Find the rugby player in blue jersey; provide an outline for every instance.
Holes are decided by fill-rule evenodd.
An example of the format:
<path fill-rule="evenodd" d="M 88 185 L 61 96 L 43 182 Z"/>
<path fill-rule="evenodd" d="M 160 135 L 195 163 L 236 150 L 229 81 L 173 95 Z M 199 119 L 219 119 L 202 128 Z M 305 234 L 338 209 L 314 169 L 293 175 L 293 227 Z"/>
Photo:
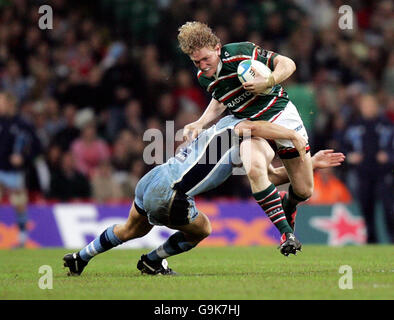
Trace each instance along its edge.
<path fill-rule="evenodd" d="M 211 233 L 211 224 L 206 215 L 198 211 L 195 205 L 194 196 L 212 189 L 223 183 L 233 173 L 233 166 L 240 154 L 248 152 L 247 144 L 260 143 L 268 143 L 264 139 L 289 139 L 299 151 L 305 150 L 306 141 L 296 132 L 265 121 L 257 121 L 253 122 L 229 116 L 223 118 L 215 125 L 200 133 L 198 137 L 165 163 L 156 167 L 146 174 L 137 184 L 134 202 L 130 211 L 129 216 L 125 224 L 114 225 L 108 228 L 98 237 L 78 252 L 67 254 L 63 258 L 64 264 L 69 270 L 69 275 L 80 275 L 87 264 L 94 256 L 119 245 L 124 242 L 145 236 L 155 225 L 163 225 L 179 231 L 170 236 L 166 242 L 146 255 L 142 255 L 136 267 L 143 273 L 154 275 L 158 274 L 171 275 L 176 274 L 168 266 L 166 258 L 189 250 L 193 248 Z M 327 150 L 314 155 L 314 166 L 320 168 L 339 165 L 343 160 L 343 155 Z M 288 234 L 288 240 L 279 247 L 284 255 L 294 253 L 302 247 L 300 243 L 292 234 Z M 276 168 L 270 167 L 269 178 L 275 183 L 283 183 L 288 182 L 287 172 L 282 168 Z M 209 158 L 212 154 L 216 155 L 216 161 L 212 162 Z M 283 215 L 283 211 L 278 213 L 271 220 Z M 273 157 L 272 149 L 267 157 Z M 244 138 L 239 146 L 239 137 Z"/>

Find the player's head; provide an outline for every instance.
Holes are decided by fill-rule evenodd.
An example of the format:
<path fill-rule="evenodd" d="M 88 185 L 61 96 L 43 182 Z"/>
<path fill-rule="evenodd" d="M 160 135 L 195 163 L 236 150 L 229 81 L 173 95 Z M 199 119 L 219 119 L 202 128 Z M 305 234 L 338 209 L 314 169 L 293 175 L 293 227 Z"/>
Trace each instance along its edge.
<path fill-rule="evenodd" d="M 218 65 L 220 61 L 220 56 L 221 44 L 219 39 L 206 24 L 194 21 L 192 22 L 187 22 L 178 29 L 179 32 L 178 39 L 181 50 L 190 57 L 194 64 L 201 70 L 202 70 L 205 76 L 210 77 L 216 73 Z"/>

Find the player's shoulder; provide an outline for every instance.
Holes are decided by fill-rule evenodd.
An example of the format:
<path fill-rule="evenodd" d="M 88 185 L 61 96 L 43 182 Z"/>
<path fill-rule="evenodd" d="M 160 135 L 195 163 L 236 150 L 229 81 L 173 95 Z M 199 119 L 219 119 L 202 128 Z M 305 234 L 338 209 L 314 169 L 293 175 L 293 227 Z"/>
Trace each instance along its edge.
<path fill-rule="evenodd" d="M 224 59 L 243 54 L 246 55 L 250 55 L 252 50 L 256 47 L 254 43 L 246 41 L 247 42 L 242 42 L 230 43 L 223 45 L 221 52 L 221 58 Z"/>
<path fill-rule="evenodd" d="M 197 73 L 197 78 L 199 83 L 203 88 L 207 88 L 209 85 L 213 80 L 212 78 L 209 78 L 205 76 L 201 70 L 198 70 Z"/>

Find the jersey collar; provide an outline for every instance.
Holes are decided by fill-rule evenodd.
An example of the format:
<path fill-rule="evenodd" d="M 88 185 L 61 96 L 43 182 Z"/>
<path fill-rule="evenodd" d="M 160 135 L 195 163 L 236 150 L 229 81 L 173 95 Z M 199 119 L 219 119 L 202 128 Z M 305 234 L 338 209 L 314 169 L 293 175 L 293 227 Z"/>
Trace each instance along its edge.
<path fill-rule="evenodd" d="M 221 60 L 220 58 L 218 65 L 217 70 L 215 75 L 214 75 L 216 79 L 218 78 L 223 65 L 222 61 Z"/>

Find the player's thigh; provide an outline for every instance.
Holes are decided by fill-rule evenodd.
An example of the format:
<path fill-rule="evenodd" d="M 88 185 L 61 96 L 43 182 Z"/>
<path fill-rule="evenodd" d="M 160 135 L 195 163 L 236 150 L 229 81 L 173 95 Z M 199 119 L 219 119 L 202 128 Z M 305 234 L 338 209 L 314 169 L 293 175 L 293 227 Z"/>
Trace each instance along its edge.
<path fill-rule="evenodd" d="M 313 189 L 313 169 L 311 157 L 310 153 L 307 153 L 303 162 L 299 156 L 294 158 L 288 159 L 282 159 L 282 161 L 287 170 L 290 182 L 295 193 L 299 196 L 303 198 L 308 198 L 312 195 Z"/>
<path fill-rule="evenodd" d="M 260 174 L 262 170 L 267 171 L 269 165 L 272 161 L 274 157 L 274 152 L 269 144 L 265 139 L 254 137 L 243 140 L 240 146 L 240 153 L 242 162 L 245 169 L 248 175 L 253 174 L 253 172 Z"/>
<path fill-rule="evenodd" d="M 170 228 L 178 230 L 184 232 L 186 237 L 188 241 L 193 242 L 198 242 L 205 238 L 211 234 L 212 230 L 211 224 L 207 216 L 201 212 L 199 212 L 196 218 L 190 223 L 185 225 L 179 226 L 169 226 Z"/>

